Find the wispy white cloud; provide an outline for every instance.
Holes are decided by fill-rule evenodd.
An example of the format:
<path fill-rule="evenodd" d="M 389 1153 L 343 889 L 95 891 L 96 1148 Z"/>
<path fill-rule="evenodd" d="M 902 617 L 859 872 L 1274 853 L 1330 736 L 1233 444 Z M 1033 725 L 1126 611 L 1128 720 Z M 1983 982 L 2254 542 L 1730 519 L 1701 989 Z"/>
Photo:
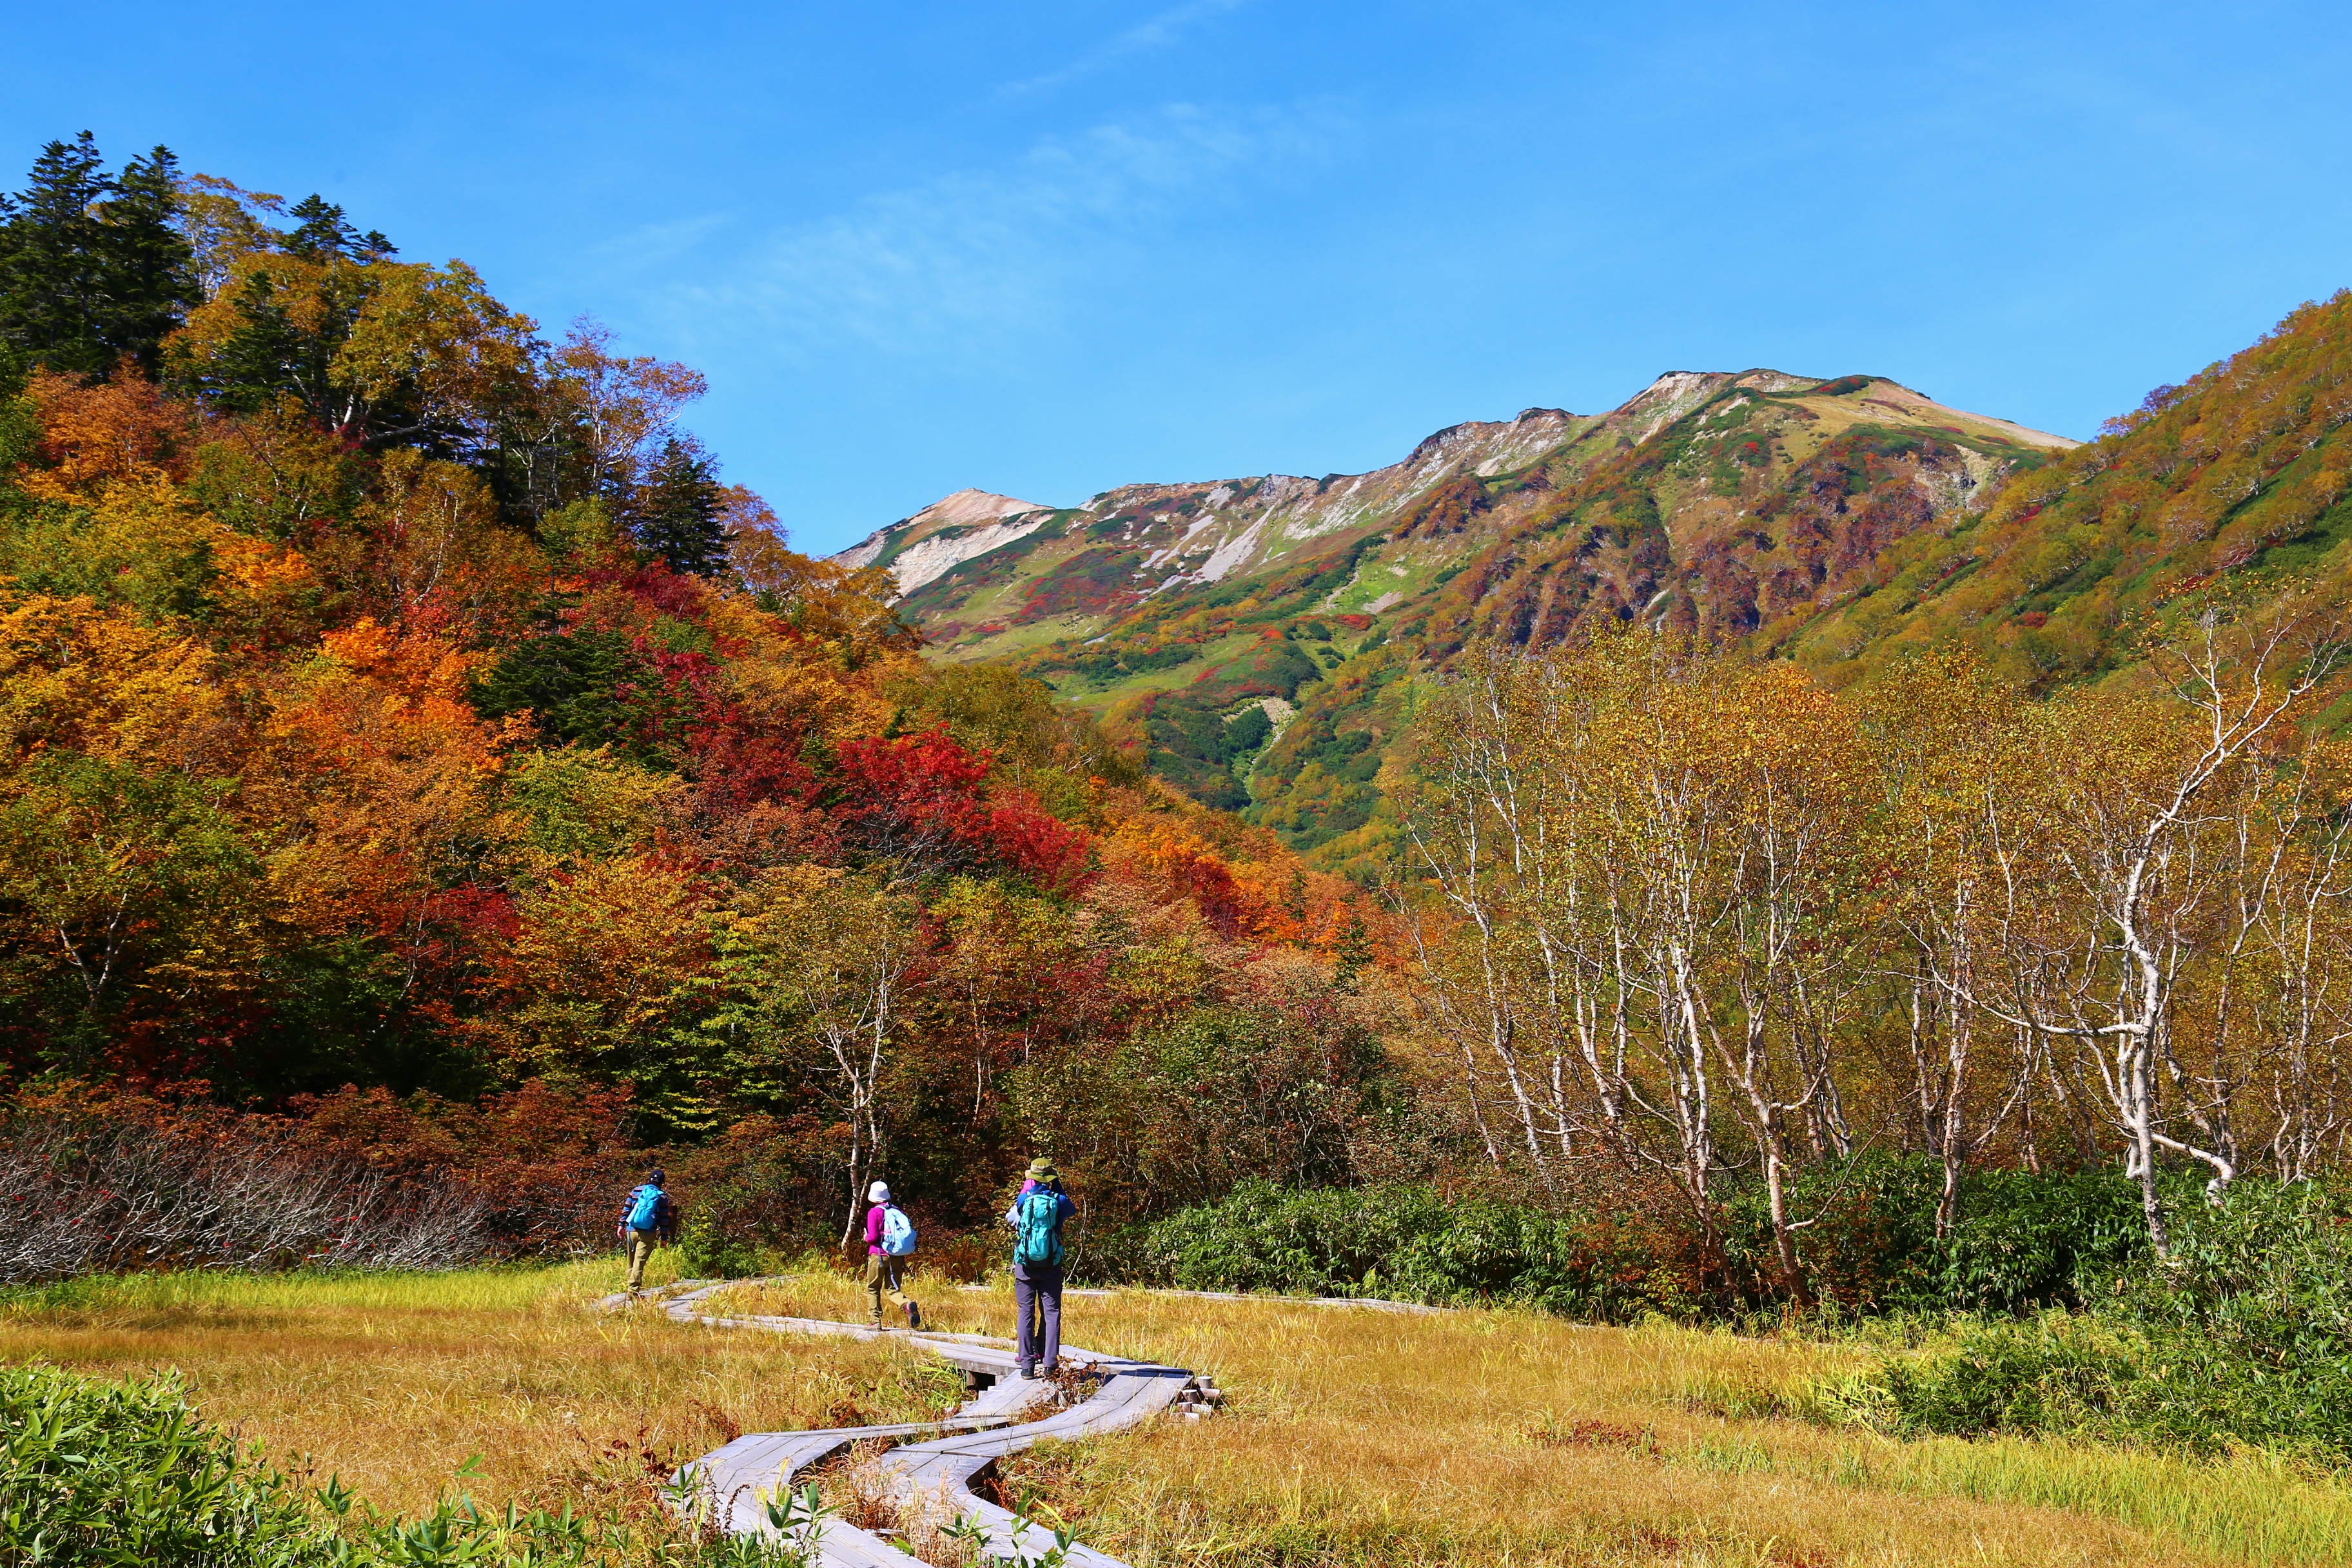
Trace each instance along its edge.
<path fill-rule="evenodd" d="M 590 254 L 597 267 L 619 272 L 657 273 L 678 266 L 731 228 L 734 219 L 726 213 L 706 213 L 681 216 L 665 223 L 643 225 L 592 247 Z"/>
<path fill-rule="evenodd" d="M 679 338 L 741 340 L 753 333 L 779 357 L 822 358 L 845 350 L 982 363 L 1066 320 L 1069 299 L 1089 279 L 1137 261 L 1143 231 L 1201 191 L 1255 169 L 1311 157 L 1328 132 L 1328 117 L 1311 110 L 1224 113 L 1179 104 L 1143 118 L 1043 140 L 1003 165 L 871 195 L 842 211 L 780 230 L 704 272 L 700 281 L 667 289 L 662 311 Z M 679 237 L 663 234 L 630 248 L 650 259 Z M 696 269 L 672 262 L 661 268 L 674 276 Z"/>
<path fill-rule="evenodd" d="M 1194 24 L 1238 9 L 1247 0 L 1187 0 L 1119 34 L 1058 69 L 1030 79 L 1007 84 L 999 90 L 1008 96 L 1047 89 L 1090 74 L 1134 56 L 1169 46 Z"/>

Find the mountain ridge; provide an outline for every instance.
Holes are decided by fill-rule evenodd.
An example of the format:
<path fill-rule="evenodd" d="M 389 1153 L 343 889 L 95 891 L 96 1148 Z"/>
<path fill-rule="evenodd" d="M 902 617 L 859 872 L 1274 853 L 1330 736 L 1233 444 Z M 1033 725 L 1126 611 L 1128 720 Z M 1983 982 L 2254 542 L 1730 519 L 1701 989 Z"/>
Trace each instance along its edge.
<path fill-rule="evenodd" d="M 887 554 L 902 593 L 912 591 L 966 560 L 1020 536 L 1019 519 L 1025 513 L 1049 511 L 1049 507 L 967 487 L 883 528 L 829 558 L 852 570 L 872 565 Z M 924 542 L 938 539 L 945 547 L 915 556 Z"/>
<path fill-rule="evenodd" d="M 1594 625 L 1634 622 L 1796 661 L 1832 686 L 1870 679 L 1911 650 L 1958 642 L 1973 647 L 1990 673 L 2033 692 L 2126 670 L 2153 631 L 2294 576 L 2352 577 L 2352 293 L 2298 309 L 2261 342 L 2113 421 L 2089 444 L 1951 407 L 1882 375 L 1806 378 L 1774 370 L 1667 373 L 1605 415 L 1529 407 L 1509 421 L 1468 421 L 1432 433 L 1397 463 L 1362 474 L 1116 486 L 1075 507 L 1018 514 L 1018 533 L 982 549 L 964 523 L 895 525 L 868 542 L 878 563 L 956 553 L 898 601 L 941 662 L 995 662 L 1040 679 L 1146 753 L 1151 769 L 1205 803 L 1240 811 L 1328 869 L 1375 877 L 1391 850 L 1383 804 L 1419 679 L 1475 640 L 1551 647 Z"/>
<path fill-rule="evenodd" d="M 1481 635 L 1524 642 L 1557 641 L 1587 619 L 1650 616 L 1709 637 L 1743 637 L 1828 610 L 1887 545 L 1977 506 L 1994 481 L 2073 448 L 2070 439 L 1943 405 L 1884 376 L 1813 378 L 1762 367 L 1736 372 L 1670 371 L 1601 415 L 1536 405 L 1507 420 L 1464 421 L 1431 433 L 1396 462 L 1358 475 L 1267 475 L 1115 486 L 1074 507 L 1046 509 L 979 490 L 961 491 L 873 534 L 835 559 L 898 573 L 900 613 L 924 631 L 939 661 L 1003 663 L 1041 679 L 1145 754 L 1153 770 L 1206 804 L 1241 811 L 1336 869 L 1358 858 L 1382 793 L 1377 778 L 1406 719 L 1406 673 Z"/>
<path fill-rule="evenodd" d="M 1120 530 L 1119 543 L 1151 542 L 1131 576 L 1157 574 L 1149 593 L 1213 583 L 1273 562 L 1316 540 L 1400 515 L 1457 471 L 1486 480 L 1519 470 L 1605 430 L 1637 447 L 1729 385 L 1749 386 L 1773 394 L 1837 384 L 1767 369 L 1740 372 L 1667 372 L 1613 410 L 1584 416 L 1556 407 L 1529 407 L 1509 421 L 1463 421 L 1430 434 L 1397 462 L 1359 474 L 1299 475 L 1277 472 L 1211 480 L 1137 482 L 1100 491 L 1076 507 L 1054 508 L 974 489 L 961 490 L 873 533 L 833 558 L 846 566 L 891 566 L 908 600 L 967 563 L 1030 537 L 1052 517 L 1133 518 L 1140 525 Z M 2028 447 L 2056 450 L 2074 445 L 2067 438 L 1945 405 L 1883 377 L 1860 378 L 1893 395 L 1868 399 L 1876 417 L 1916 426 L 1953 421 Z M 953 613 L 971 599 L 942 593 L 911 606 L 935 632 L 965 632 L 972 626 Z M 1187 521 L 1176 538 L 1150 527 L 1180 514 Z"/>

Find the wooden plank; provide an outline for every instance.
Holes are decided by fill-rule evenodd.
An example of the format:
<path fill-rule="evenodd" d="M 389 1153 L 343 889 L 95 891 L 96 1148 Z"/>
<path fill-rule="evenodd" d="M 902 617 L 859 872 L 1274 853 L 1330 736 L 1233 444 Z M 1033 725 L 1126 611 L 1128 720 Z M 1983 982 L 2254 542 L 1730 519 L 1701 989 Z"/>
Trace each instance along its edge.
<path fill-rule="evenodd" d="M 835 1519 L 825 1520 L 818 1537 L 818 1561 L 828 1568 L 923 1568 L 919 1561 L 887 1541 Z"/>
<path fill-rule="evenodd" d="M 759 1493 L 782 1489 L 795 1469 L 862 1436 L 947 1431 L 950 1435 L 896 1448 L 883 1458 L 901 1495 L 940 1491 L 963 1517 L 980 1521 L 997 1555 L 1032 1563 L 1053 1549 L 1052 1532 L 1033 1528 L 1016 1546 L 1012 1516 L 971 1494 L 968 1483 L 986 1464 L 1042 1440 L 1120 1430 L 1166 1410 L 1192 1379 L 1188 1371 L 1064 1347 L 1063 1361 L 1103 1374 L 1103 1382 L 1078 1404 L 1024 1423 L 1007 1420 L 1051 1391 L 1049 1384 L 1010 1379 L 1013 1358 L 1003 1342 L 984 1336 L 910 1333 L 907 1342 L 995 1381 L 948 1421 L 796 1434 L 752 1434 L 739 1438 L 700 1460 L 727 1505 L 719 1510 L 730 1531 L 774 1534 Z M 696 1310 L 723 1285 L 709 1285 L 679 1294 L 664 1307 L 677 1321 L 720 1327 L 876 1339 L 891 1332 L 849 1324 L 782 1317 L 712 1318 Z M 914 1558 L 871 1533 L 830 1519 L 819 1534 L 817 1556 L 825 1568 L 908 1568 Z M 1066 1560 L 1086 1568 L 1123 1568 L 1113 1558 L 1079 1544 Z"/>
<path fill-rule="evenodd" d="M 950 1430 L 967 1422 L 977 1425 L 1003 1423 L 1003 1416 L 953 1417 L 946 1421 L 788 1433 L 753 1434 L 741 1436 L 694 1462 L 703 1494 L 715 1500 L 730 1530 L 740 1534 L 765 1522 L 762 1492 L 772 1496 L 789 1483 L 793 1473 L 851 1443 L 871 1437 L 898 1436 Z M 676 1483 L 683 1479 L 683 1468 L 671 1479 Z"/>
<path fill-rule="evenodd" d="M 974 1497 L 964 1510 L 963 1518 L 980 1522 L 988 1534 L 987 1555 L 1031 1563 L 1052 1550 L 1055 1542 L 1050 1528 L 1033 1522 L 1022 1530 L 1019 1517 L 997 1505 Z M 1082 1542 L 1074 1542 L 1064 1562 L 1087 1568 L 1126 1568 L 1122 1563 Z"/>

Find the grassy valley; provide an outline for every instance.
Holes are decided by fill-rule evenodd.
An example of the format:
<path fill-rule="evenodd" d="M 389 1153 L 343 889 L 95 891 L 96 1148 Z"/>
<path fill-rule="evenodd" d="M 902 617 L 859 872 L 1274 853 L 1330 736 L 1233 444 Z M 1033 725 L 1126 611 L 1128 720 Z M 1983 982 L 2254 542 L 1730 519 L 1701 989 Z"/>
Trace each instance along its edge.
<path fill-rule="evenodd" d="M 674 1187 L 681 1224 L 656 1269 L 827 1318 L 855 1317 L 874 1182 L 921 1227 L 922 1306 L 947 1331 L 1003 1328 L 1004 1209 L 1044 1154 L 1074 1193 L 1072 1340 L 1209 1372 L 1234 1396 L 1220 1418 L 1019 1456 L 993 1477 L 1134 1564 L 2324 1563 L 2352 1539 L 2352 295 L 2335 298 L 2074 445 L 1866 374 L 1671 373 L 1615 410 L 1453 426 L 1373 473 L 1127 485 L 1068 508 L 967 489 L 820 562 L 679 423 L 701 374 L 619 350 L 593 320 L 551 337 L 461 263 L 415 264 L 317 195 L 289 205 L 152 154 L 110 173 L 90 137 L 49 145 L 0 215 L 0 1568 L 45 1562 L 767 1565 L 790 1559 L 665 1507 L 659 1479 L 738 1433 L 938 1414 L 957 1380 L 918 1355 L 585 1310 L 617 1284 L 615 1205 L 644 1179 Z"/>

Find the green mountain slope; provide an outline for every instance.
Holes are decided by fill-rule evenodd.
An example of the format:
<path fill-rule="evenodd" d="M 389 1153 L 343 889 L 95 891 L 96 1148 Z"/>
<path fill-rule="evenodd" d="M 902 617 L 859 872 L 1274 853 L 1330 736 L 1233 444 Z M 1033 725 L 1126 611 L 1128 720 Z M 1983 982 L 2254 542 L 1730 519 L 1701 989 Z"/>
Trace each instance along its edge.
<path fill-rule="evenodd" d="M 1380 781 L 1421 672 L 1476 637 L 1549 645 L 1599 619 L 1643 619 L 1802 661 L 1835 684 L 1867 679 L 1905 647 L 1963 638 L 2022 683 L 2042 688 L 2127 663 L 2146 631 L 2220 595 L 2260 594 L 2282 575 L 2343 574 L 2352 524 L 2344 427 L 2352 418 L 2352 302 L 2341 297 L 2298 311 L 2260 344 L 2149 400 L 2087 446 L 1945 406 L 1883 377 L 1676 372 L 1600 416 L 1545 409 L 1438 432 L 1398 464 L 1364 475 L 1127 486 L 1064 510 L 966 492 L 874 536 L 844 558 L 906 564 L 904 605 L 945 659 L 1011 662 L 1103 715 L 1113 732 L 1147 746 L 1152 768 L 1204 801 L 1244 811 L 1336 870 L 1382 854 Z"/>
<path fill-rule="evenodd" d="M 1591 616 L 1656 615 L 1737 636 L 1840 592 L 1887 543 L 1966 508 L 2003 476 L 2039 465 L 2069 442 L 1947 407 L 1879 377 L 1821 380 L 1761 371 L 1671 374 L 1607 415 L 1531 409 L 1511 421 L 1459 425 L 1428 437 L 1401 462 L 1368 474 L 1126 486 L 1063 510 L 966 490 L 880 531 L 839 558 L 898 572 L 904 608 L 945 659 L 1017 662 L 1148 748 L 1154 769 L 1209 803 L 1244 809 L 1309 850 L 1332 844 L 1366 824 L 1403 691 L 1397 680 L 1426 649 L 1440 657 L 1474 634 L 1554 639 Z"/>
<path fill-rule="evenodd" d="M 2109 421 L 2099 438 L 2011 480 L 1955 527 L 1893 542 L 1856 580 L 1853 595 L 1811 618 L 1776 628 L 1766 645 L 1841 683 L 1868 677 L 1903 648 L 1961 637 L 1977 645 L 1995 668 L 2036 689 L 2097 676 L 2132 660 L 2147 637 L 2221 601 L 2254 601 L 2296 581 L 2345 595 L 2352 581 L 2352 291 L 2301 307 L 2260 342 L 2176 386 L 2158 387 L 2137 410 Z"/>

